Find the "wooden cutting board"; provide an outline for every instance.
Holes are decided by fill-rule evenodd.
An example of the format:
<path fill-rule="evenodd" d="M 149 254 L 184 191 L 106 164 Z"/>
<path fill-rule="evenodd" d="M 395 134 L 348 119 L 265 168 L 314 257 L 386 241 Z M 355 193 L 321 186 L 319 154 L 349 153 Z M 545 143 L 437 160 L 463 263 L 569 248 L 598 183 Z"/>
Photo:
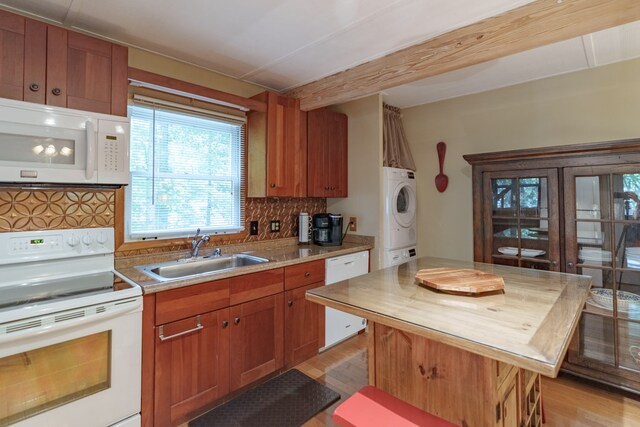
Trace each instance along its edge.
<path fill-rule="evenodd" d="M 470 269 L 432 268 L 419 270 L 415 277 L 421 285 L 443 292 L 448 293 L 470 295 L 475 295 L 489 292 L 504 291 L 504 280 L 500 276 L 476 270 Z"/>

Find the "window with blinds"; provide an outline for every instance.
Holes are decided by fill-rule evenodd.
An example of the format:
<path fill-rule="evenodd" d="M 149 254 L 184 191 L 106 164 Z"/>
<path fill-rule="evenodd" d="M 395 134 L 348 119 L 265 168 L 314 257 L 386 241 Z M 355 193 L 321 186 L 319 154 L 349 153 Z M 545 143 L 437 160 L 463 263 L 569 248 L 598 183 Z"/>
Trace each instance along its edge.
<path fill-rule="evenodd" d="M 130 184 L 127 189 L 127 228 L 128 240 L 192 236 L 197 228 L 209 233 L 234 233 L 244 229 L 243 168 L 244 123 L 242 119 L 200 111 L 187 110 L 147 101 L 139 101 L 129 106 L 129 116 L 131 121 L 130 148 Z"/>

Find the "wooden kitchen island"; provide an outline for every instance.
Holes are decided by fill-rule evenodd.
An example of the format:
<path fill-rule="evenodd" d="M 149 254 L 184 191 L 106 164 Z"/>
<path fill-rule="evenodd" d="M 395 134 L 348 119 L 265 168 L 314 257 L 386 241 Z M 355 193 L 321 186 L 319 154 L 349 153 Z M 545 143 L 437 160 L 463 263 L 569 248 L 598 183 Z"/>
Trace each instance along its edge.
<path fill-rule="evenodd" d="M 590 277 L 478 263 L 431 258 L 421 258 L 402 265 L 381 270 L 349 280 L 307 291 L 306 299 L 367 318 L 369 322 L 369 383 L 429 412 L 461 426 L 476 427 L 501 426 L 540 426 L 541 420 L 540 375 L 556 377 L 592 284 Z M 481 296 L 463 296 L 442 293 L 418 286 L 415 276 L 418 270 L 437 267 L 470 268 L 501 276 L 506 284 L 504 293 Z"/>

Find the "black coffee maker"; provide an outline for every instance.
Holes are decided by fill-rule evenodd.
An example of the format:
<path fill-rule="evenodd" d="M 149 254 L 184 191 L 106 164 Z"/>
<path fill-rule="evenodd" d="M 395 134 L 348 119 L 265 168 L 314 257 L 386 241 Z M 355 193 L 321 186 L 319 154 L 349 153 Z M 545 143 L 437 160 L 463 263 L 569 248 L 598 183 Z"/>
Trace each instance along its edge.
<path fill-rule="evenodd" d="M 325 214 L 317 214 L 313 216 L 312 221 L 314 243 L 322 246 L 338 246 L 342 244 L 342 235 L 343 219 L 341 214 L 323 213 Z"/>

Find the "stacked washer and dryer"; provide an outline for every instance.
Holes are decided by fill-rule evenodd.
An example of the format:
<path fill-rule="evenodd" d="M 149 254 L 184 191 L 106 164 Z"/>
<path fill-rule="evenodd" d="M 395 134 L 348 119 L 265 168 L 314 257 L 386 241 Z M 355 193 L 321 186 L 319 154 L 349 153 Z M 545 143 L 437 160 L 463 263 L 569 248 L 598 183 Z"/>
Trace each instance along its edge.
<path fill-rule="evenodd" d="M 385 208 L 385 213 L 383 223 L 383 268 L 401 264 L 416 257 L 417 232 L 416 227 L 416 186 L 415 173 L 411 170 L 388 167 L 383 167 L 383 189 Z"/>

